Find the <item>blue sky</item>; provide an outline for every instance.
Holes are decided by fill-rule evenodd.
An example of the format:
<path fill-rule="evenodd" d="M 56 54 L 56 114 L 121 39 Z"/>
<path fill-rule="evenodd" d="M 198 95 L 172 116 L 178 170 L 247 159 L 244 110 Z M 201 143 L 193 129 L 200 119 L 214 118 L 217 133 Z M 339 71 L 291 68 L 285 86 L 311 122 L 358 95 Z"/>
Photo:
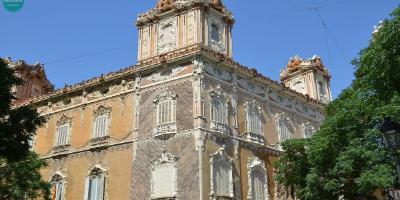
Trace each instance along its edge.
<path fill-rule="evenodd" d="M 387 17 L 392 10 L 400 4 L 395 0 L 224 0 L 225 5 L 234 13 L 236 21 L 233 32 L 234 59 L 244 65 L 257 68 L 262 73 L 275 80 L 279 80 L 279 72 L 286 64 L 290 57 L 297 54 L 305 58 L 311 57 L 315 54 L 320 55 L 332 74 L 331 86 L 334 98 L 350 84 L 353 77 L 354 68 L 350 63 L 351 59 L 357 57 L 359 51 L 368 45 L 373 27 L 381 20 Z M 155 6 L 157 0 L 121 0 L 117 1 L 81 0 L 68 0 L 63 1 L 47 0 L 34 1 L 30 0 L 25 0 L 25 6 L 19 11 L 13 14 L 0 7 L 0 57 L 10 56 L 14 60 L 23 59 L 30 63 L 40 62 L 45 64 L 48 77 L 57 88 L 72 84 L 135 64 L 137 59 L 137 32 L 134 22 L 138 13 L 143 12 Z M 315 11 L 307 8 L 321 6 L 319 11 L 331 33 L 326 38 L 320 19 Z"/>

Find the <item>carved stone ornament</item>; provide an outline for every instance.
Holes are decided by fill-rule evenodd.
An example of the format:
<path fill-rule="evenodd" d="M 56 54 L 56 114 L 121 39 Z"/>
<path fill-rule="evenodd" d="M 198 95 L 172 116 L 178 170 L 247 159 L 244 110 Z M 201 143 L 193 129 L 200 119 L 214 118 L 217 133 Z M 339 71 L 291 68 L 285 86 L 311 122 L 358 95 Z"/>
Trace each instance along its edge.
<path fill-rule="evenodd" d="M 88 174 L 91 175 L 99 175 L 107 172 L 107 169 L 105 168 L 100 164 L 96 164 L 90 168 Z"/>
<path fill-rule="evenodd" d="M 150 80 L 152 82 L 156 82 L 168 80 L 175 77 L 184 70 L 185 70 L 185 68 L 184 66 L 180 66 L 170 69 L 166 69 L 160 72 L 156 72 L 154 73 L 150 76 L 146 78 L 146 80 Z"/>
<path fill-rule="evenodd" d="M 225 150 L 225 146 L 222 147 L 215 153 L 209 156 L 212 158 L 210 159 L 211 179 L 210 199 L 213 200 L 230 200 L 234 199 L 234 195 L 233 170 L 233 161 L 226 152 Z M 229 194 L 218 194 L 217 191 L 216 179 L 217 177 L 217 172 L 216 170 L 220 167 L 227 167 L 229 172 L 227 176 L 221 178 L 225 178 L 225 180 L 229 187 Z"/>
<path fill-rule="evenodd" d="M 259 159 L 258 157 L 254 157 L 249 160 L 247 165 L 248 181 L 248 187 L 249 185 L 248 191 L 248 195 L 247 199 L 252 200 L 253 198 L 254 193 L 252 185 L 252 173 L 255 172 L 262 174 L 264 180 L 263 187 L 264 185 L 263 189 L 265 200 L 268 200 L 269 198 L 268 185 L 268 178 L 266 168 L 263 160 Z"/>
<path fill-rule="evenodd" d="M 171 17 L 160 22 L 159 25 L 158 29 L 157 46 L 157 53 L 160 54 L 168 52 L 176 48 L 177 38 L 177 18 L 175 17 Z"/>
<path fill-rule="evenodd" d="M 226 49 L 225 35 L 224 33 L 225 29 L 225 25 L 221 17 L 217 16 L 213 14 L 209 14 L 208 17 L 208 42 L 210 47 L 219 52 L 224 53 Z"/>
<path fill-rule="evenodd" d="M 233 78 L 232 73 L 220 67 L 214 65 L 210 63 L 205 63 L 205 68 L 208 74 L 217 78 L 224 81 L 232 81 Z"/>
<path fill-rule="evenodd" d="M 111 115 L 111 107 L 106 107 L 101 105 L 101 106 L 98 107 L 93 113 L 93 117 L 96 118 L 103 115 L 107 115 L 110 119 Z"/>
<path fill-rule="evenodd" d="M 179 158 L 167 152 L 166 148 L 167 147 L 163 146 L 163 150 L 161 156 L 155 160 L 151 161 L 152 166 L 151 193 L 151 199 L 163 200 L 176 199 L 178 194 L 177 183 L 178 185 L 177 178 L 177 162 Z"/>
<path fill-rule="evenodd" d="M 308 93 L 306 91 L 305 81 L 303 77 L 299 77 L 295 79 L 294 79 L 290 85 L 290 88 L 300 93 L 304 94 Z"/>
<path fill-rule="evenodd" d="M 71 128 L 72 124 L 72 117 L 69 117 L 64 115 L 57 121 L 56 126 L 58 127 L 62 125 L 68 124 Z"/>
<path fill-rule="evenodd" d="M 312 126 L 310 122 L 305 122 L 307 123 L 304 123 L 301 125 L 303 133 L 303 137 L 305 138 L 309 138 L 312 137 L 312 136 L 315 132 L 316 131 L 314 127 Z"/>

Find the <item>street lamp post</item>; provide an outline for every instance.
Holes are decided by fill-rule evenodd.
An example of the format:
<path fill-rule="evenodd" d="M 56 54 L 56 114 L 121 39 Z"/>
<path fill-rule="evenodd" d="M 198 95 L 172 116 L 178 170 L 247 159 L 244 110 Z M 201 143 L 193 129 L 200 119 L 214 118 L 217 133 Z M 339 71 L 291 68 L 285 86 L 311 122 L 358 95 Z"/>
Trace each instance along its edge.
<path fill-rule="evenodd" d="M 394 152 L 394 158 L 396 162 L 396 168 L 397 176 L 399 179 L 400 175 L 400 162 L 399 158 L 400 150 L 400 124 L 394 121 L 390 118 L 386 117 L 379 126 L 379 128 L 383 136 L 384 141 L 385 145 L 390 151 Z"/>

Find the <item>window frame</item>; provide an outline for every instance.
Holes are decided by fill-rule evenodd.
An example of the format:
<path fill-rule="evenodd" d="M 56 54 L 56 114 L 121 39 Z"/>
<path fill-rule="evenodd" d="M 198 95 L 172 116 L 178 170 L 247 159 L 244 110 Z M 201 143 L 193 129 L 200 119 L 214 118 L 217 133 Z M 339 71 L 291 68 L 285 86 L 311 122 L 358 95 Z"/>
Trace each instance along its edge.
<path fill-rule="evenodd" d="M 253 101 L 247 102 L 245 103 L 246 119 L 246 132 L 248 133 L 252 133 L 257 135 L 264 136 L 264 129 L 262 117 L 263 117 L 262 108 L 254 99 Z M 251 125 L 253 124 L 257 124 L 259 130 L 254 131 L 252 127 L 255 127 Z M 257 120 L 253 123 L 252 124 L 252 120 Z"/>
<path fill-rule="evenodd" d="M 281 114 L 276 114 L 276 127 L 278 138 L 278 143 L 281 143 L 289 139 L 291 139 L 294 133 L 290 118 L 284 113 L 279 113 Z M 287 132 L 282 132 L 283 130 L 281 126 L 281 124 L 285 125 Z M 288 137 L 284 139 L 283 138 L 284 135 L 287 135 Z"/>
<path fill-rule="evenodd" d="M 104 138 L 110 136 L 111 124 L 111 109 L 110 107 L 100 106 L 93 112 L 93 121 L 92 130 L 91 139 Z M 104 134 L 101 134 L 97 132 L 98 130 L 98 120 L 100 120 L 100 118 L 104 118 Z"/>
<path fill-rule="evenodd" d="M 216 90 L 211 92 L 210 95 L 210 128 L 217 131 L 225 133 L 228 133 L 229 121 L 229 111 L 228 106 L 229 103 L 228 98 L 226 98 L 223 92 L 222 88 L 220 84 L 218 84 Z M 217 109 L 217 106 L 219 106 L 220 111 L 216 113 Z M 216 118 L 220 118 L 221 119 L 216 119 Z"/>
<path fill-rule="evenodd" d="M 70 141 L 72 130 L 72 118 L 64 115 L 57 121 L 55 135 L 56 135 L 54 139 L 54 147 L 60 147 L 70 145 Z M 60 138 L 62 133 L 60 132 L 62 128 L 64 128 L 66 129 L 63 136 L 63 139 Z"/>
<path fill-rule="evenodd" d="M 233 161 L 226 152 L 224 147 L 222 147 L 215 153 L 209 156 L 211 157 L 210 162 L 210 196 L 216 198 L 221 197 L 233 199 L 235 195 L 234 194 L 233 170 Z M 218 194 L 219 189 L 217 184 L 218 180 L 216 180 L 217 175 L 216 177 L 217 168 L 221 166 L 228 166 L 228 180 L 226 180 L 229 188 L 227 189 L 229 190 L 227 194 Z"/>
<path fill-rule="evenodd" d="M 154 113 L 155 121 L 155 127 L 153 132 L 153 136 L 156 137 L 160 137 L 162 138 L 171 136 L 177 132 L 177 98 L 178 96 L 173 92 L 169 92 L 164 89 L 163 91 L 154 98 L 153 103 L 155 107 L 155 115 Z M 170 119 L 167 121 L 162 121 L 159 119 L 163 119 L 164 118 Z M 165 105 L 168 105 L 165 110 Z"/>
<path fill-rule="evenodd" d="M 51 176 L 51 178 L 49 182 L 51 186 L 51 194 L 50 192 L 51 197 L 53 197 L 53 193 L 52 188 L 53 190 L 54 185 L 56 185 L 55 194 L 55 200 L 63 200 L 65 199 L 66 189 L 66 177 L 60 173 L 56 172 L 55 174 Z M 58 189 L 60 185 L 62 186 L 61 193 L 57 192 L 60 190 Z"/>
<path fill-rule="evenodd" d="M 254 157 L 250 159 L 249 160 L 247 165 L 248 175 L 248 199 L 249 199 L 253 200 L 255 192 L 256 191 L 253 191 L 254 186 L 253 183 L 254 173 L 256 172 L 260 173 L 263 177 L 261 177 L 261 178 L 263 182 L 263 193 L 264 199 L 262 200 L 268 200 L 269 198 L 268 185 L 268 176 L 266 167 L 264 161 L 258 158 L 258 157 Z"/>
<path fill-rule="evenodd" d="M 96 187 L 96 197 L 94 200 L 99 200 L 97 197 L 97 195 L 101 194 L 102 198 L 100 200 L 104 200 L 106 199 L 106 189 L 107 183 L 106 185 L 107 177 L 106 170 L 100 166 L 96 165 L 89 171 L 89 175 L 86 177 L 85 186 L 84 196 L 84 200 L 92 200 L 90 197 L 91 193 L 92 195 L 92 189 L 91 191 L 92 186 L 91 185 L 91 181 L 95 179 L 95 178 L 98 179 Z M 99 186 L 100 187 L 102 187 L 102 191 L 99 193 Z M 102 181 L 102 185 L 100 185 L 98 184 L 101 179 Z"/>

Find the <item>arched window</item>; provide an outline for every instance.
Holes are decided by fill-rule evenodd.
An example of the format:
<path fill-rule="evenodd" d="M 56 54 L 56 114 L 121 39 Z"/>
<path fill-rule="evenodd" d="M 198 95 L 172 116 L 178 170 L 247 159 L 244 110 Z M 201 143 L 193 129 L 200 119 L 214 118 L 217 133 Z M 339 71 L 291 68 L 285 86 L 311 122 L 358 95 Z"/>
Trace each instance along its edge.
<path fill-rule="evenodd" d="M 96 166 L 91 171 L 89 175 L 86 180 L 85 193 L 85 200 L 102 200 L 104 199 L 105 187 L 105 178 L 106 180 L 105 174 L 105 170 L 100 167 Z"/>
<path fill-rule="evenodd" d="M 248 195 L 248 199 L 255 200 L 268 200 L 268 188 L 267 175 L 265 165 L 263 161 L 256 157 L 257 158 L 250 159 L 247 166 L 248 168 L 248 182 L 249 186 Z"/>
<path fill-rule="evenodd" d="M 55 174 L 51 179 L 50 183 L 51 185 L 51 199 L 54 200 L 64 200 L 65 186 L 65 181 L 64 177 L 59 174 Z"/>
<path fill-rule="evenodd" d="M 165 147 L 164 148 L 161 157 L 156 160 L 152 161 L 152 168 L 151 191 L 151 195 L 152 199 L 158 199 L 163 198 L 168 199 L 177 197 L 177 162 L 178 158 L 174 156 L 169 153 L 167 153 Z"/>
<path fill-rule="evenodd" d="M 278 140 L 279 142 L 283 142 L 286 140 L 291 138 L 293 133 L 293 132 L 292 128 L 290 124 L 290 120 L 286 115 L 285 113 L 281 113 L 276 115 L 276 123 L 278 136 Z"/>
<path fill-rule="evenodd" d="M 172 92 L 168 92 L 164 90 L 164 91 L 159 94 L 153 101 L 156 107 L 156 127 L 154 131 L 154 136 L 157 136 L 165 134 L 172 134 L 176 132 L 177 131 L 176 120 L 176 99 L 177 95 L 176 94 Z"/>
<path fill-rule="evenodd" d="M 303 137 L 306 138 L 311 138 L 313 135 L 315 131 L 315 128 L 308 122 L 304 124 L 302 124 L 303 133 Z"/>
<path fill-rule="evenodd" d="M 227 132 L 228 116 L 227 101 L 223 94 L 223 92 L 221 86 L 222 85 L 218 85 L 216 91 L 211 92 L 211 129 L 219 131 L 226 133 Z"/>
<path fill-rule="evenodd" d="M 249 139 L 255 142 L 262 143 L 264 143 L 263 126 L 262 113 L 262 109 L 260 105 L 254 100 L 253 101 L 247 102 L 244 105 L 246 112 L 246 131 L 248 138 Z"/>
<path fill-rule="evenodd" d="M 72 121 L 72 118 L 71 118 L 64 116 L 57 122 L 57 128 L 56 135 L 57 133 L 56 139 L 55 146 L 59 147 L 60 146 L 68 145 L 70 141 L 70 137 Z"/>
<path fill-rule="evenodd" d="M 93 129 L 92 138 L 101 138 L 109 135 L 110 122 L 111 114 L 111 109 L 103 106 L 100 106 L 94 113 L 94 120 Z"/>
<path fill-rule="evenodd" d="M 232 160 L 226 153 L 224 148 L 221 148 L 219 151 L 212 155 L 211 156 L 210 164 L 211 168 L 211 196 L 217 199 L 219 198 L 217 197 L 229 198 L 233 198 L 234 196 L 233 189 L 233 185 Z"/>

